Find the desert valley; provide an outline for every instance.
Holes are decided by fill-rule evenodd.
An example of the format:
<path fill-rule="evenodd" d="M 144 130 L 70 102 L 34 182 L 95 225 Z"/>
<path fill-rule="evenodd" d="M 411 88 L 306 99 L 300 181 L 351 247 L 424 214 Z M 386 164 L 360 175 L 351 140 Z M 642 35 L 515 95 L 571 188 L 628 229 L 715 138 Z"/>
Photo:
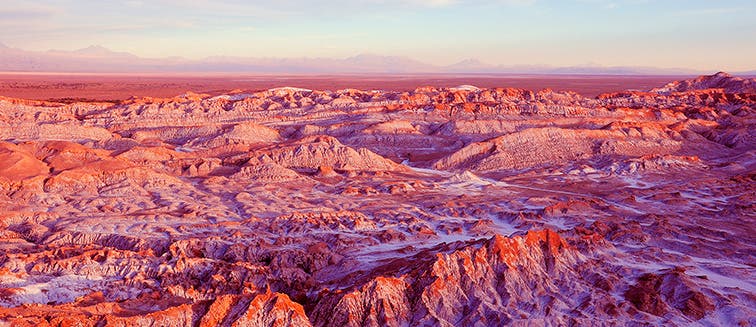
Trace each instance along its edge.
<path fill-rule="evenodd" d="M 621 80 L 607 90 L 607 79 L 586 85 L 551 86 L 556 80 L 506 88 L 513 81 L 446 79 L 410 89 L 411 82 L 317 80 L 311 83 L 275 80 L 281 87 L 225 82 L 198 87 L 187 80 L 161 87 L 114 80 L 79 83 L 85 92 L 23 76 L 3 79 L 0 107 L 0 326 L 318 326 L 697 325 L 756 326 L 756 79 L 718 74 L 683 79 Z M 136 93 L 141 88 L 161 94 Z M 52 92 L 38 91 L 44 83 Z"/>

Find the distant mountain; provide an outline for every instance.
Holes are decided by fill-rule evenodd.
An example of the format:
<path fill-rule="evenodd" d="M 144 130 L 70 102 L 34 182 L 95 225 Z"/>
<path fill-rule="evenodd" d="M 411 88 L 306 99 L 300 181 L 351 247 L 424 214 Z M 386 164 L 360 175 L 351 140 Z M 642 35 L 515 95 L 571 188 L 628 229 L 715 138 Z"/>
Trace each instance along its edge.
<path fill-rule="evenodd" d="M 30 51 L 7 47 L 0 47 L 0 71 L 19 72 L 118 72 L 142 72 L 175 71 L 172 66 L 179 62 L 174 59 L 154 59 L 142 58 L 126 52 L 115 52 L 100 46 L 91 46 L 86 48 L 73 51 L 50 50 L 42 52 Z"/>
<path fill-rule="evenodd" d="M 73 51 L 52 50 L 39 52 L 12 48 L 0 43 L 0 71 L 15 72 L 83 72 L 106 73 L 149 72 L 226 72 L 249 73 L 458 73 L 497 74 L 501 73 L 522 74 L 611 74 L 634 75 L 681 75 L 700 74 L 704 72 L 687 69 L 669 69 L 649 67 L 618 67 L 586 66 L 556 67 L 541 65 L 492 65 L 473 58 L 463 60 L 449 66 L 440 66 L 429 64 L 408 57 L 364 54 L 342 59 L 322 58 L 264 58 L 217 56 L 196 60 L 192 60 L 179 57 L 153 58 L 143 58 L 127 52 L 118 52 L 96 45 Z"/>
<path fill-rule="evenodd" d="M 582 66 L 556 67 L 544 65 L 518 65 L 514 66 L 498 65 L 492 65 L 486 64 L 474 59 L 468 59 L 443 68 L 446 72 L 492 73 L 507 73 L 530 74 L 594 74 L 617 75 L 684 75 L 703 74 L 707 72 L 689 69 L 677 68 L 634 67 L 616 66 L 609 67 L 599 66 Z"/>
<path fill-rule="evenodd" d="M 595 66 L 575 66 L 571 67 L 562 67 L 550 69 L 549 72 L 556 74 L 606 74 L 629 75 L 677 75 L 698 74 L 702 74 L 707 72 L 697 70 L 678 68 L 667 68 L 624 66 L 613 66 L 609 67 Z"/>
<path fill-rule="evenodd" d="M 234 57 L 209 57 L 202 60 L 192 62 L 182 67 L 188 71 L 250 72 L 291 73 L 397 73 L 420 72 L 433 72 L 438 71 L 438 67 L 420 62 L 406 57 L 372 55 L 364 54 L 343 59 L 317 58 L 256 58 Z"/>
<path fill-rule="evenodd" d="M 131 72 L 249 72 L 272 73 L 387 73 L 432 72 L 440 71 L 438 67 L 404 57 L 371 55 L 365 54 L 343 59 L 317 58 L 255 58 L 218 56 L 197 60 L 191 60 L 179 57 L 159 58 L 142 58 L 126 52 L 115 52 L 101 46 L 91 46 L 83 49 L 71 51 L 52 50 L 43 52 L 28 51 L 6 47 L 0 47 L 0 71 L 21 72 L 112 72 L 116 73 Z"/>
<path fill-rule="evenodd" d="M 489 72 L 494 69 L 497 69 L 497 67 L 493 65 L 485 63 L 477 59 L 469 58 L 443 68 L 445 71 L 454 72 L 484 73 Z"/>
<path fill-rule="evenodd" d="M 431 72 L 438 69 L 437 67 L 406 57 L 373 55 L 369 54 L 363 54 L 356 56 L 347 58 L 343 61 L 349 67 L 356 70 L 360 68 L 366 70 L 390 72 L 410 72 L 414 71 L 425 72 Z"/>
<path fill-rule="evenodd" d="M 116 52 L 101 46 L 93 45 L 86 48 L 76 50 L 70 53 L 88 57 L 105 58 L 127 58 L 137 60 L 141 58 L 133 54 L 125 52 Z"/>

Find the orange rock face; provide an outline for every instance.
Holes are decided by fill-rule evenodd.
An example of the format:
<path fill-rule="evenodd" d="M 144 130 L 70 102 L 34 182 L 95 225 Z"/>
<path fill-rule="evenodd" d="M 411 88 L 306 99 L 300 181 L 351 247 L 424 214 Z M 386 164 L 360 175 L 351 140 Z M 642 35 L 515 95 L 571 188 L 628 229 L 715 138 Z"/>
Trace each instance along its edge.
<path fill-rule="evenodd" d="M 128 101 L 59 103 L 0 98 L 0 326 L 457 326 L 633 324 L 666 325 L 756 325 L 755 257 L 756 150 L 754 81 L 719 74 L 670 84 L 648 92 L 627 91 L 588 98 L 576 93 L 464 86 L 453 88 L 424 87 L 413 91 L 326 91 L 286 88 L 218 95 L 190 93 L 172 98 L 134 98 Z"/>

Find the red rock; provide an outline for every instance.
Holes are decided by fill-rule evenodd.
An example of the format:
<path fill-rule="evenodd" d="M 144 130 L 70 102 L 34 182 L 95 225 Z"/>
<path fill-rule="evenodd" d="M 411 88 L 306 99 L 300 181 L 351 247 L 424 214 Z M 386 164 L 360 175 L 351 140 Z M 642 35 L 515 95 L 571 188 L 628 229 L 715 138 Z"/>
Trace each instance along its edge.
<path fill-rule="evenodd" d="M 754 325 L 754 290 L 749 281 L 753 256 L 752 225 L 756 188 L 753 124 L 755 97 L 748 81 L 720 74 L 672 84 L 651 92 L 625 91 L 589 98 L 567 91 L 464 87 L 423 87 L 408 91 L 322 91 L 291 88 L 206 94 L 188 93 L 174 98 L 138 98 L 117 102 L 44 102 L 0 98 L 0 201 L 0 322 L 13 325 L 176 326 L 396 326 L 591 325 L 599 321 L 611 325 Z"/>

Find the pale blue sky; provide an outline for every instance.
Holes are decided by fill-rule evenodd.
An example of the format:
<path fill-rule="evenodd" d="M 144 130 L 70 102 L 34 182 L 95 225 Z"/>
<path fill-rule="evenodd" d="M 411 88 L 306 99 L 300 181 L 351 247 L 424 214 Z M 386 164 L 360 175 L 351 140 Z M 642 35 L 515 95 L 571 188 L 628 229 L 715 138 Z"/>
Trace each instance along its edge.
<path fill-rule="evenodd" d="M 260 1 L 159 0 L 101 1 L 46 0 L 33 1 L 3 0 L 0 9 L 0 41 L 10 46 L 31 50 L 63 49 L 70 50 L 96 45 L 149 57 L 179 56 L 194 58 L 218 55 L 264 57 L 346 57 L 364 53 L 406 56 L 434 64 L 449 64 L 468 58 L 476 58 L 491 64 L 545 64 L 559 66 L 594 64 L 610 66 L 620 65 L 720 69 L 734 71 L 756 69 L 756 0 L 707 1 L 691 0 L 568 0 L 558 1 L 536 0 L 342 0 L 321 2 L 294 0 Z"/>

